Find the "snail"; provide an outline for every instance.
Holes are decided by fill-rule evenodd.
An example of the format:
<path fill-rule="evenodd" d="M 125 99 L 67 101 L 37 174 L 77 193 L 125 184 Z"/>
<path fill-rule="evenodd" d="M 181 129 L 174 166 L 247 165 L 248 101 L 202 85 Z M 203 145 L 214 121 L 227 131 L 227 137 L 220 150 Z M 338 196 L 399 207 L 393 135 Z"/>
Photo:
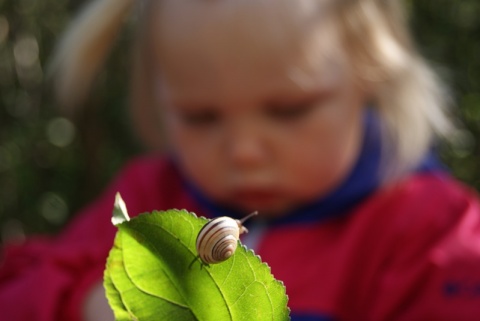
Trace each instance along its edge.
<path fill-rule="evenodd" d="M 244 221 L 259 213 L 256 211 L 239 220 L 224 216 L 213 219 L 203 226 L 198 235 L 196 241 L 196 247 L 198 256 L 205 265 L 219 263 L 226 260 L 232 256 L 236 249 L 240 234 L 249 232 L 243 225 Z"/>

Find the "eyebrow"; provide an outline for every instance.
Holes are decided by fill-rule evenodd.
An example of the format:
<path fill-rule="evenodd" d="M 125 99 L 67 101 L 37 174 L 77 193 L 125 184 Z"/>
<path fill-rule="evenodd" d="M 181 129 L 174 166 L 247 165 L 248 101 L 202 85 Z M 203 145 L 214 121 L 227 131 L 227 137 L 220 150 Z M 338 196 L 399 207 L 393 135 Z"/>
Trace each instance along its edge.
<path fill-rule="evenodd" d="M 204 110 L 215 108 L 215 104 L 209 103 L 205 103 L 189 101 L 171 101 L 171 105 L 174 106 L 179 109 L 179 110 L 188 112 L 188 111 L 201 109 Z"/>
<path fill-rule="evenodd" d="M 206 108 L 214 106 L 214 104 L 213 104 L 206 99 L 204 99 L 198 96 L 191 96 L 189 97 L 170 97 L 168 101 L 170 105 L 184 109 L 187 109 L 196 108 L 199 106 Z"/>
<path fill-rule="evenodd" d="M 336 88 L 330 88 L 328 89 L 324 89 L 316 90 L 309 92 L 302 92 L 304 93 L 288 96 L 280 96 L 277 98 L 266 100 L 265 104 L 269 106 L 282 106 L 294 104 L 306 104 L 311 103 L 317 101 L 324 100 L 329 98 L 336 92 Z"/>

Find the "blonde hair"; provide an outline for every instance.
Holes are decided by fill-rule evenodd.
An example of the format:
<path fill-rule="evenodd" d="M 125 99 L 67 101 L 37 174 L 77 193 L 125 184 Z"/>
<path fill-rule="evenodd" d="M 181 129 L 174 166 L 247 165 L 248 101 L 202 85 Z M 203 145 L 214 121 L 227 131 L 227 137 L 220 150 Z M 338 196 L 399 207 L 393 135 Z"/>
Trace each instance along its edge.
<path fill-rule="evenodd" d="M 447 136 L 452 127 L 446 112 L 450 100 L 445 87 L 429 65 L 416 51 L 407 28 L 406 18 L 399 0 L 361 0 L 359 1 L 343 1 L 350 4 L 339 9 L 339 25 L 343 30 L 344 44 L 348 51 L 352 53 L 352 66 L 360 80 L 373 88 L 373 104 L 378 110 L 383 122 L 383 152 L 387 176 L 395 177 L 416 166 L 426 154 L 436 136 Z"/>
<path fill-rule="evenodd" d="M 373 95 L 373 106 L 377 108 L 383 124 L 383 152 L 388 176 L 397 177 L 417 165 L 427 152 L 436 136 L 445 136 L 451 127 L 446 114 L 446 104 L 448 97 L 444 88 L 432 69 L 417 52 L 408 31 L 405 16 L 399 0 L 336 0 L 331 3 L 338 17 L 337 22 L 346 51 L 350 56 L 351 65 L 358 80 L 362 85 L 370 88 Z M 60 100 L 63 104 L 72 106 L 82 100 L 106 56 L 134 0 L 94 0 L 74 22 L 61 43 L 53 65 L 58 74 L 58 84 L 57 89 Z M 135 46 L 132 77 L 131 98 L 133 117 L 142 138 L 150 146 L 157 147 L 161 145 L 162 133 L 158 124 L 158 112 L 155 108 L 154 85 L 155 80 L 149 69 L 150 37 L 148 27 L 150 10 L 144 10 L 140 13 L 138 33 Z M 139 1 L 142 5 L 147 6 L 156 1 Z"/>
<path fill-rule="evenodd" d="M 55 83 L 57 98 L 62 105 L 70 107 L 77 107 L 86 96 L 95 77 L 102 65 L 112 46 L 121 27 L 135 0 L 94 0 L 86 7 L 77 18 L 73 20 L 69 28 L 58 44 L 55 55 L 50 64 L 50 72 L 55 78 Z"/>

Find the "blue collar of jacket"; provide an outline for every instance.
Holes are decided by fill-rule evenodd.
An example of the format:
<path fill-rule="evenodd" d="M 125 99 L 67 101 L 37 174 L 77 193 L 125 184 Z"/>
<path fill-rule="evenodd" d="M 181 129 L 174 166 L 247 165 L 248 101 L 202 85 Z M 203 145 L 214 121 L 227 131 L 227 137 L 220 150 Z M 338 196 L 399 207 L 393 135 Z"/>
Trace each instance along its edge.
<path fill-rule="evenodd" d="M 380 128 L 379 120 L 376 114 L 371 110 L 366 113 L 364 121 L 365 125 L 365 129 L 361 152 L 355 165 L 345 180 L 332 192 L 308 204 L 302 205 L 283 216 L 270 222 L 272 224 L 310 223 L 317 222 L 342 215 L 346 213 L 368 197 L 381 185 L 381 177 L 379 172 L 381 155 Z M 197 188 L 190 182 L 184 179 L 184 184 L 193 197 L 206 211 L 211 217 L 226 216 L 241 218 L 246 214 L 243 212 L 217 204 L 208 198 Z M 425 158 L 415 171 L 442 171 L 443 167 L 432 151 Z"/>

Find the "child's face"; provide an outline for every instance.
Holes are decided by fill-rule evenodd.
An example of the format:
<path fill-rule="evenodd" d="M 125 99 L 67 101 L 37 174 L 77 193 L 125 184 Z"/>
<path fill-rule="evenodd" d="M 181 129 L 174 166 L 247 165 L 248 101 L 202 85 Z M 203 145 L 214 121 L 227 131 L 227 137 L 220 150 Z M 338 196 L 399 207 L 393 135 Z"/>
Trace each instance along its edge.
<path fill-rule="evenodd" d="M 326 194 L 337 186 L 349 172 L 357 157 L 362 137 L 362 113 L 366 96 L 354 82 L 346 67 L 346 58 L 337 48 L 334 31 L 323 18 L 313 26 L 309 11 L 294 5 L 277 6 L 274 11 L 261 1 L 246 1 L 232 10 L 227 10 L 229 1 L 189 1 L 188 5 L 178 0 L 164 1 L 161 14 L 154 24 L 160 35 L 154 49 L 159 65 L 158 75 L 171 143 L 182 168 L 204 193 L 215 200 L 248 212 L 258 210 L 264 215 L 281 215 L 292 208 Z"/>

